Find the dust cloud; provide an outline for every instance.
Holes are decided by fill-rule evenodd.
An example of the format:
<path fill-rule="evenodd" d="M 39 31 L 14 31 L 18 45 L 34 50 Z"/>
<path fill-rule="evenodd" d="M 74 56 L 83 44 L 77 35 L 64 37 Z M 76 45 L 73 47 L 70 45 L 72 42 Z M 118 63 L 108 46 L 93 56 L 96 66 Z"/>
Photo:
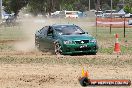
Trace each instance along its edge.
<path fill-rule="evenodd" d="M 25 39 L 16 43 L 17 44 L 14 44 L 15 49 L 19 51 L 26 51 L 24 52 L 28 51 L 27 52 L 35 50 L 35 40 L 34 42 L 35 38 L 35 34 L 36 30 L 40 29 L 41 28 L 45 25 L 45 19 L 43 18 L 44 19 L 40 18 L 39 18 L 31 16 L 29 17 L 24 17 L 20 19 L 21 24 L 20 22 L 20 28 L 23 32 L 24 35 L 23 35 Z"/>
<path fill-rule="evenodd" d="M 19 18 L 20 22 L 20 28 L 23 32 L 24 35 L 23 36 L 27 39 L 25 39 L 21 41 L 17 42 L 14 44 L 15 50 L 20 51 L 28 52 L 38 50 L 36 49 L 35 48 L 35 32 L 45 26 L 50 25 L 56 24 L 58 23 L 62 23 L 61 20 L 62 19 L 55 19 L 40 17 L 36 17 L 29 15 L 31 16 L 21 16 L 19 17 L 20 19 Z"/>

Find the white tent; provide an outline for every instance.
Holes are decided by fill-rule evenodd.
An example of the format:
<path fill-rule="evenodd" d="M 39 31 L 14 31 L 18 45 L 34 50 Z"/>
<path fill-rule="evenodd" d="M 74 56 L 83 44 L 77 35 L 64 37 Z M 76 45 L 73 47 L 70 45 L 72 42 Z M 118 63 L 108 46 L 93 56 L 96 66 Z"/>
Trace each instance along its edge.
<path fill-rule="evenodd" d="M 122 9 L 117 13 L 121 15 L 122 15 L 122 16 L 126 14 L 126 12 Z"/>

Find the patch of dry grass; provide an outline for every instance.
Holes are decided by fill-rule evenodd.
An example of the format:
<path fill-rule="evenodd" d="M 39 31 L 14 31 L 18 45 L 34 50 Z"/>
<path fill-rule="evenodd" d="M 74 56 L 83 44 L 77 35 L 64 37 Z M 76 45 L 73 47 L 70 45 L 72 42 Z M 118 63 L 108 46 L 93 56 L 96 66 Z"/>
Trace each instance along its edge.
<path fill-rule="evenodd" d="M 30 55 L 21 55 L 15 56 L 17 55 L 13 55 L 11 56 L 2 56 L 0 57 L 0 61 L 1 63 L 12 64 L 10 63 L 17 64 L 15 63 L 20 64 L 30 64 L 35 63 L 50 64 L 59 64 L 64 65 L 68 64 L 75 65 L 82 65 L 86 64 L 91 65 L 102 65 L 102 66 L 104 65 L 119 66 L 132 65 L 132 59 L 130 55 L 117 55 L 119 56 L 115 55 L 100 55 L 92 56 L 94 55 L 86 56 L 88 55 L 80 56 L 62 56 L 58 57 L 54 55 L 50 56 L 52 55 L 44 55 L 44 56 L 42 55 L 38 56 L 34 55 L 28 56 Z"/>

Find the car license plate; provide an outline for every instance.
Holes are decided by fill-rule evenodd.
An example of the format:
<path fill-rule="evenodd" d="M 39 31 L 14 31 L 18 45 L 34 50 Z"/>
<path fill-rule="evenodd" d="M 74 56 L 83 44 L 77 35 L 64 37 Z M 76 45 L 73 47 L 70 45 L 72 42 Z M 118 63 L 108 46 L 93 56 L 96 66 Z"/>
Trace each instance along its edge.
<path fill-rule="evenodd" d="M 84 46 L 80 46 L 80 48 L 86 48 L 88 46 L 86 45 L 82 45 Z"/>

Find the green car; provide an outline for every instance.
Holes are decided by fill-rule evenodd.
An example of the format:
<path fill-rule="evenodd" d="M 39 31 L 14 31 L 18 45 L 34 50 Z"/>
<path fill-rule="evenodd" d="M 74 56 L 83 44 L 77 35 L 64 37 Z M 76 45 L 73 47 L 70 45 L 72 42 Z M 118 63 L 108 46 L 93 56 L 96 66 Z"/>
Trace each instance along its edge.
<path fill-rule="evenodd" d="M 90 35 L 86 32 L 82 30 L 79 26 L 72 24 L 74 25 L 68 24 L 64 24 L 62 25 L 58 25 L 46 26 L 41 29 L 36 31 L 35 36 L 35 43 L 36 47 L 40 50 L 46 49 L 50 50 L 54 50 L 54 53 L 57 54 L 62 54 L 64 55 L 69 54 L 67 55 L 76 54 L 90 54 L 95 55 L 97 53 L 98 49 L 98 47 L 96 39 Z"/>

